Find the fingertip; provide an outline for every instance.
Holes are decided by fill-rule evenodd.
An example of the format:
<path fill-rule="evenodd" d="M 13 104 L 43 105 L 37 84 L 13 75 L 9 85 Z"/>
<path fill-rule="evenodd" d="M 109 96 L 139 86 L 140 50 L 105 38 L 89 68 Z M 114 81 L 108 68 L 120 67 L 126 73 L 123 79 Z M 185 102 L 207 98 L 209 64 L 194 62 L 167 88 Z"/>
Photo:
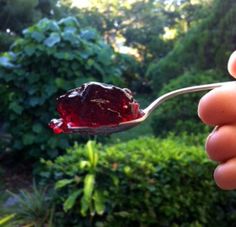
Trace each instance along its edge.
<path fill-rule="evenodd" d="M 213 126 L 217 125 L 216 122 L 219 114 L 216 113 L 216 106 L 217 102 L 214 100 L 218 98 L 215 98 L 216 95 L 215 94 L 219 88 L 215 88 L 217 89 L 212 90 L 203 96 L 200 100 L 198 106 L 198 115 L 202 122 L 207 125 Z"/>
<path fill-rule="evenodd" d="M 221 164 L 215 169 L 214 174 L 214 178 L 216 183 L 218 187 L 224 190 L 232 190 L 236 189 L 236 158 L 233 158 L 226 162 Z"/>
<path fill-rule="evenodd" d="M 202 122 L 209 125 L 216 125 L 231 124 L 235 122 L 236 122 L 236 106 L 234 100 L 235 102 L 236 94 L 236 87 L 233 83 L 233 85 L 221 86 L 223 87 L 216 88 L 212 90 L 202 97 L 199 102 L 198 109 L 198 115 Z"/>
<path fill-rule="evenodd" d="M 231 55 L 229 59 L 227 67 L 228 71 L 232 76 L 236 78 L 236 51 L 234 51 Z"/>
<path fill-rule="evenodd" d="M 209 159 L 213 160 L 214 161 L 219 161 L 217 156 L 218 154 L 218 149 L 215 149 L 216 146 L 218 148 L 217 144 L 218 140 L 217 141 L 218 134 L 216 132 L 218 127 L 216 126 L 214 129 L 208 136 L 205 143 L 205 149 Z"/>
<path fill-rule="evenodd" d="M 236 133 L 236 124 L 232 124 L 234 125 L 224 125 L 220 127 L 218 125 L 211 134 L 207 137 L 205 148 L 207 152 L 209 158 L 215 161 L 222 162 L 223 162 L 232 158 L 236 157 L 236 139 L 235 141 Z"/>
<path fill-rule="evenodd" d="M 198 111 L 197 109 L 198 117 L 200 118 L 202 122 L 206 124 L 210 124 L 210 122 L 208 120 L 208 114 L 206 112 L 207 107 L 208 99 L 209 94 L 207 94 L 203 96 L 200 100 L 198 104 Z"/>

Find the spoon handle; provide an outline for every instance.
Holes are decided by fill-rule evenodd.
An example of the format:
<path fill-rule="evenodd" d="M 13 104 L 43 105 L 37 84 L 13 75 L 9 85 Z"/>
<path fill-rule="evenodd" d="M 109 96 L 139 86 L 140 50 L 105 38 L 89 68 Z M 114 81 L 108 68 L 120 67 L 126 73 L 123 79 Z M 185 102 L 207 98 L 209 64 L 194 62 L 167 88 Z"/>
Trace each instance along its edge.
<path fill-rule="evenodd" d="M 161 96 L 152 102 L 148 107 L 144 109 L 144 112 L 148 115 L 153 111 L 161 104 L 167 100 L 168 100 L 174 97 L 184 94 L 197 92 L 204 91 L 212 90 L 212 89 L 226 85 L 236 85 L 236 83 L 235 81 L 232 81 L 228 82 L 224 82 L 208 84 L 194 86 L 178 89 L 167 93 Z"/>

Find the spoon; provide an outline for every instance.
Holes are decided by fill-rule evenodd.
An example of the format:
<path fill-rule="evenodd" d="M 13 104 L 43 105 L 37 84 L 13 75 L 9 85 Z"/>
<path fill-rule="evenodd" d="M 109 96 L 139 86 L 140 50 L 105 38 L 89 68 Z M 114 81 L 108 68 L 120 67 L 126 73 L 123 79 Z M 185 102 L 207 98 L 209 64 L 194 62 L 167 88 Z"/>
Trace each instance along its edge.
<path fill-rule="evenodd" d="M 187 87 L 175 90 L 167 93 L 159 97 L 155 100 L 147 107 L 143 110 L 142 110 L 144 114 L 143 116 L 137 119 L 125 122 L 122 122 L 118 124 L 114 125 L 107 125 L 96 127 L 72 127 L 68 126 L 68 130 L 69 129 L 67 133 L 76 133 L 84 135 L 108 135 L 117 132 L 119 132 L 135 127 L 145 121 L 150 115 L 153 111 L 163 103 L 168 100 L 174 97 L 184 94 L 211 90 L 215 88 L 220 87 L 224 85 L 236 85 L 236 82 L 219 82 L 221 83 L 216 83 Z"/>

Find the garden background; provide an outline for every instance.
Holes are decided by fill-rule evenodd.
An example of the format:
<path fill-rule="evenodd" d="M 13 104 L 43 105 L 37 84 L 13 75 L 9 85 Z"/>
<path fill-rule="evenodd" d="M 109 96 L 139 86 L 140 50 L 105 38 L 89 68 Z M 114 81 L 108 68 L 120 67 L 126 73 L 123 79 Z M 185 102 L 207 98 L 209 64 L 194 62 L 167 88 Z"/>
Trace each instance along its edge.
<path fill-rule="evenodd" d="M 204 93 L 184 95 L 167 102 L 154 112 L 148 120 L 139 126 L 128 131 L 106 136 L 54 135 L 48 126 L 49 121 L 56 116 L 56 98 L 68 90 L 79 86 L 88 81 L 103 82 L 130 89 L 143 108 L 160 95 L 171 90 L 188 86 L 230 80 L 226 67 L 229 56 L 235 50 L 236 36 L 235 16 L 236 12 L 236 0 L 109 0 L 74 1 L 70 0 L 0 0 L 0 209 L 0 226 L 66 226 L 115 226 L 119 227 L 134 226 L 234 226 L 236 219 L 236 195 L 234 191 L 221 191 L 214 183 L 212 174 L 216 164 L 207 159 L 204 149 L 204 141 L 207 135 L 212 129 L 202 124 L 197 115 L 197 107 L 199 99 Z"/>

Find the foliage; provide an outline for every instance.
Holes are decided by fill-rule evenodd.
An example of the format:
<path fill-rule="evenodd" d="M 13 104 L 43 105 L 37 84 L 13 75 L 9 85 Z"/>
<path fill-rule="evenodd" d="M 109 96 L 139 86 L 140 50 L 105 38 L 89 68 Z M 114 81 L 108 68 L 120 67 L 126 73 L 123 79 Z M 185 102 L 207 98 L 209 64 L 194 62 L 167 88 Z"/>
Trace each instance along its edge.
<path fill-rule="evenodd" d="M 184 132 L 192 134 L 200 134 L 204 132 L 208 132 L 209 128 L 201 123 L 201 122 L 197 115 L 197 106 L 200 99 L 203 94 L 201 91 L 200 93 L 188 94 L 179 96 L 167 101 L 160 106 L 156 111 L 152 119 L 152 125 L 153 131 L 155 135 L 162 136 L 167 134 L 171 131 L 178 135 Z M 182 75 L 175 79 L 173 79 L 166 85 L 160 91 L 157 96 L 159 96 L 168 92 L 181 88 L 191 86 L 211 83 L 216 82 L 224 81 L 225 77 L 221 72 L 213 71 L 203 71 L 201 72 L 192 72 L 186 73 Z"/>
<path fill-rule="evenodd" d="M 34 23 L 41 18 L 45 16 L 49 17 L 56 13 L 57 9 L 56 5 L 57 1 L 53 0 L 43 1 L 45 0 L 13 0 L 15 1 L 7 0 L 2 0 L 0 3 L 0 19 L 2 22 L 0 25 L 0 30 L 5 32 L 7 30 L 5 29 L 10 29 L 11 32 L 15 33 L 20 34 L 22 29 Z"/>
<path fill-rule="evenodd" d="M 122 71 L 122 77 L 127 88 L 128 87 L 131 91 L 136 92 L 142 94 L 146 94 L 151 93 L 151 87 L 148 80 L 144 77 L 142 75 L 142 71 L 144 74 L 144 71 L 140 61 L 137 60 L 134 56 L 127 54 L 117 53 L 117 57 L 116 60 L 117 64 Z"/>
<path fill-rule="evenodd" d="M 1 1 L 1 3 L 0 20 L 4 23 L 1 23 L 0 30 L 5 31 L 7 30 L 5 29 L 12 29 L 12 31 L 15 31 L 20 32 L 26 25 L 26 24 L 31 22 L 36 19 L 39 15 L 37 10 L 35 9 L 37 5 L 38 0 L 28 1 L 30 0 L 25 0 L 21 1 L 17 0 L 13 2 L 8 0 Z M 27 12 L 27 13 L 24 12 L 28 11 Z"/>
<path fill-rule="evenodd" d="M 4 32 L 0 32 L 0 52 L 6 51 L 8 50 L 10 45 L 15 41 L 16 37 L 10 34 Z"/>
<path fill-rule="evenodd" d="M 9 214 L 10 222 L 15 225 L 31 226 L 40 227 L 46 225 L 52 227 L 52 223 L 54 212 L 54 208 L 52 204 L 52 200 L 47 194 L 45 189 L 39 189 L 34 182 L 34 184 L 31 192 L 24 190 L 20 190 L 20 192 L 16 194 L 11 192 L 11 196 L 16 202 L 12 205 L 5 208 L 5 212 Z"/>
<path fill-rule="evenodd" d="M 230 54 L 235 48 L 236 30 L 232 25 L 234 22 L 234 16 L 236 12 L 236 2 L 232 0 L 220 1 L 216 0 L 214 5 L 209 11 L 209 15 L 196 26 L 192 27 L 185 36 L 176 42 L 174 47 L 165 57 L 160 60 L 154 61 L 149 67 L 146 74 L 153 82 L 153 88 L 155 91 L 160 90 L 160 88 L 170 80 L 173 79 L 189 70 L 201 70 L 216 69 L 221 71 L 222 73 L 226 71 L 227 60 Z"/>
<path fill-rule="evenodd" d="M 56 218 L 60 226 L 92 226 L 96 225 L 103 226 L 231 226 L 235 221 L 235 205 L 236 194 L 232 192 L 222 192 L 214 185 L 211 174 L 216 165 L 209 161 L 201 147 L 197 146 L 186 145 L 179 139 L 173 137 L 165 140 L 150 138 L 144 138 L 109 146 L 103 146 L 90 142 L 84 147 L 78 145 L 68 150 L 66 154 L 57 158 L 54 162 L 50 161 L 43 161 L 49 169 L 40 175 L 50 177 L 58 192 L 57 202 L 59 211 L 62 203 L 65 212 Z"/>
<path fill-rule="evenodd" d="M 61 14 L 61 10 L 57 5 L 58 0 L 13 0 L 15 1 L 7 0 L 0 0 L 0 22 L 1 20 L 0 29 L 0 51 L 7 51 L 10 46 L 21 34 L 22 29 L 31 25 L 44 17 L 54 18 L 59 16 Z"/>
<path fill-rule="evenodd" d="M 0 113 L 2 125 L 6 132 L 12 134 L 11 149 L 20 151 L 28 152 L 27 157 L 35 157 L 44 156 L 55 157 L 60 149 L 64 149 L 68 146 L 70 137 L 61 135 L 54 136 L 47 126 L 50 119 L 56 115 L 55 110 L 55 102 L 56 98 L 67 90 L 79 86 L 86 81 L 99 81 L 121 85 L 120 69 L 116 66 L 115 55 L 112 48 L 106 44 L 95 30 L 91 29 L 82 29 L 76 19 L 72 17 L 68 17 L 58 21 L 44 19 L 23 31 L 24 37 L 16 41 L 9 52 L 3 54 L 0 58 L 0 89 L 1 109 Z"/>
<path fill-rule="evenodd" d="M 93 23 L 96 28 L 108 37 L 108 39 L 112 44 L 116 38 L 123 37 L 125 40 L 125 45 L 137 48 L 145 63 L 149 60 L 154 58 L 158 58 L 165 55 L 170 49 L 173 43 L 172 41 L 163 40 L 163 36 L 165 33 L 165 28 L 169 28 L 178 29 L 178 35 L 179 35 L 187 31 L 182 29 L 180 24 L 184 21 L 189 25 L 190 25 L 192 21 L 198 21 L 203 15 L 198 12 L 203 12 L 204 5 L 206 5 L 207 0 L 201 0 L 195 1 L 195 4 L 188 0 L 175 1 L 164 1 L 142 0 L 129 1 L 125 2 L 121 0 L 107 1 L 103 1 L 91 0 L 89 9 L 78 10 L 76 14 L 75 9 L 71 10 L 77 17 L 81 18 L 82 22 L 86 25 Z M 174 39 L 178 37 L 173 37 Z"/>

